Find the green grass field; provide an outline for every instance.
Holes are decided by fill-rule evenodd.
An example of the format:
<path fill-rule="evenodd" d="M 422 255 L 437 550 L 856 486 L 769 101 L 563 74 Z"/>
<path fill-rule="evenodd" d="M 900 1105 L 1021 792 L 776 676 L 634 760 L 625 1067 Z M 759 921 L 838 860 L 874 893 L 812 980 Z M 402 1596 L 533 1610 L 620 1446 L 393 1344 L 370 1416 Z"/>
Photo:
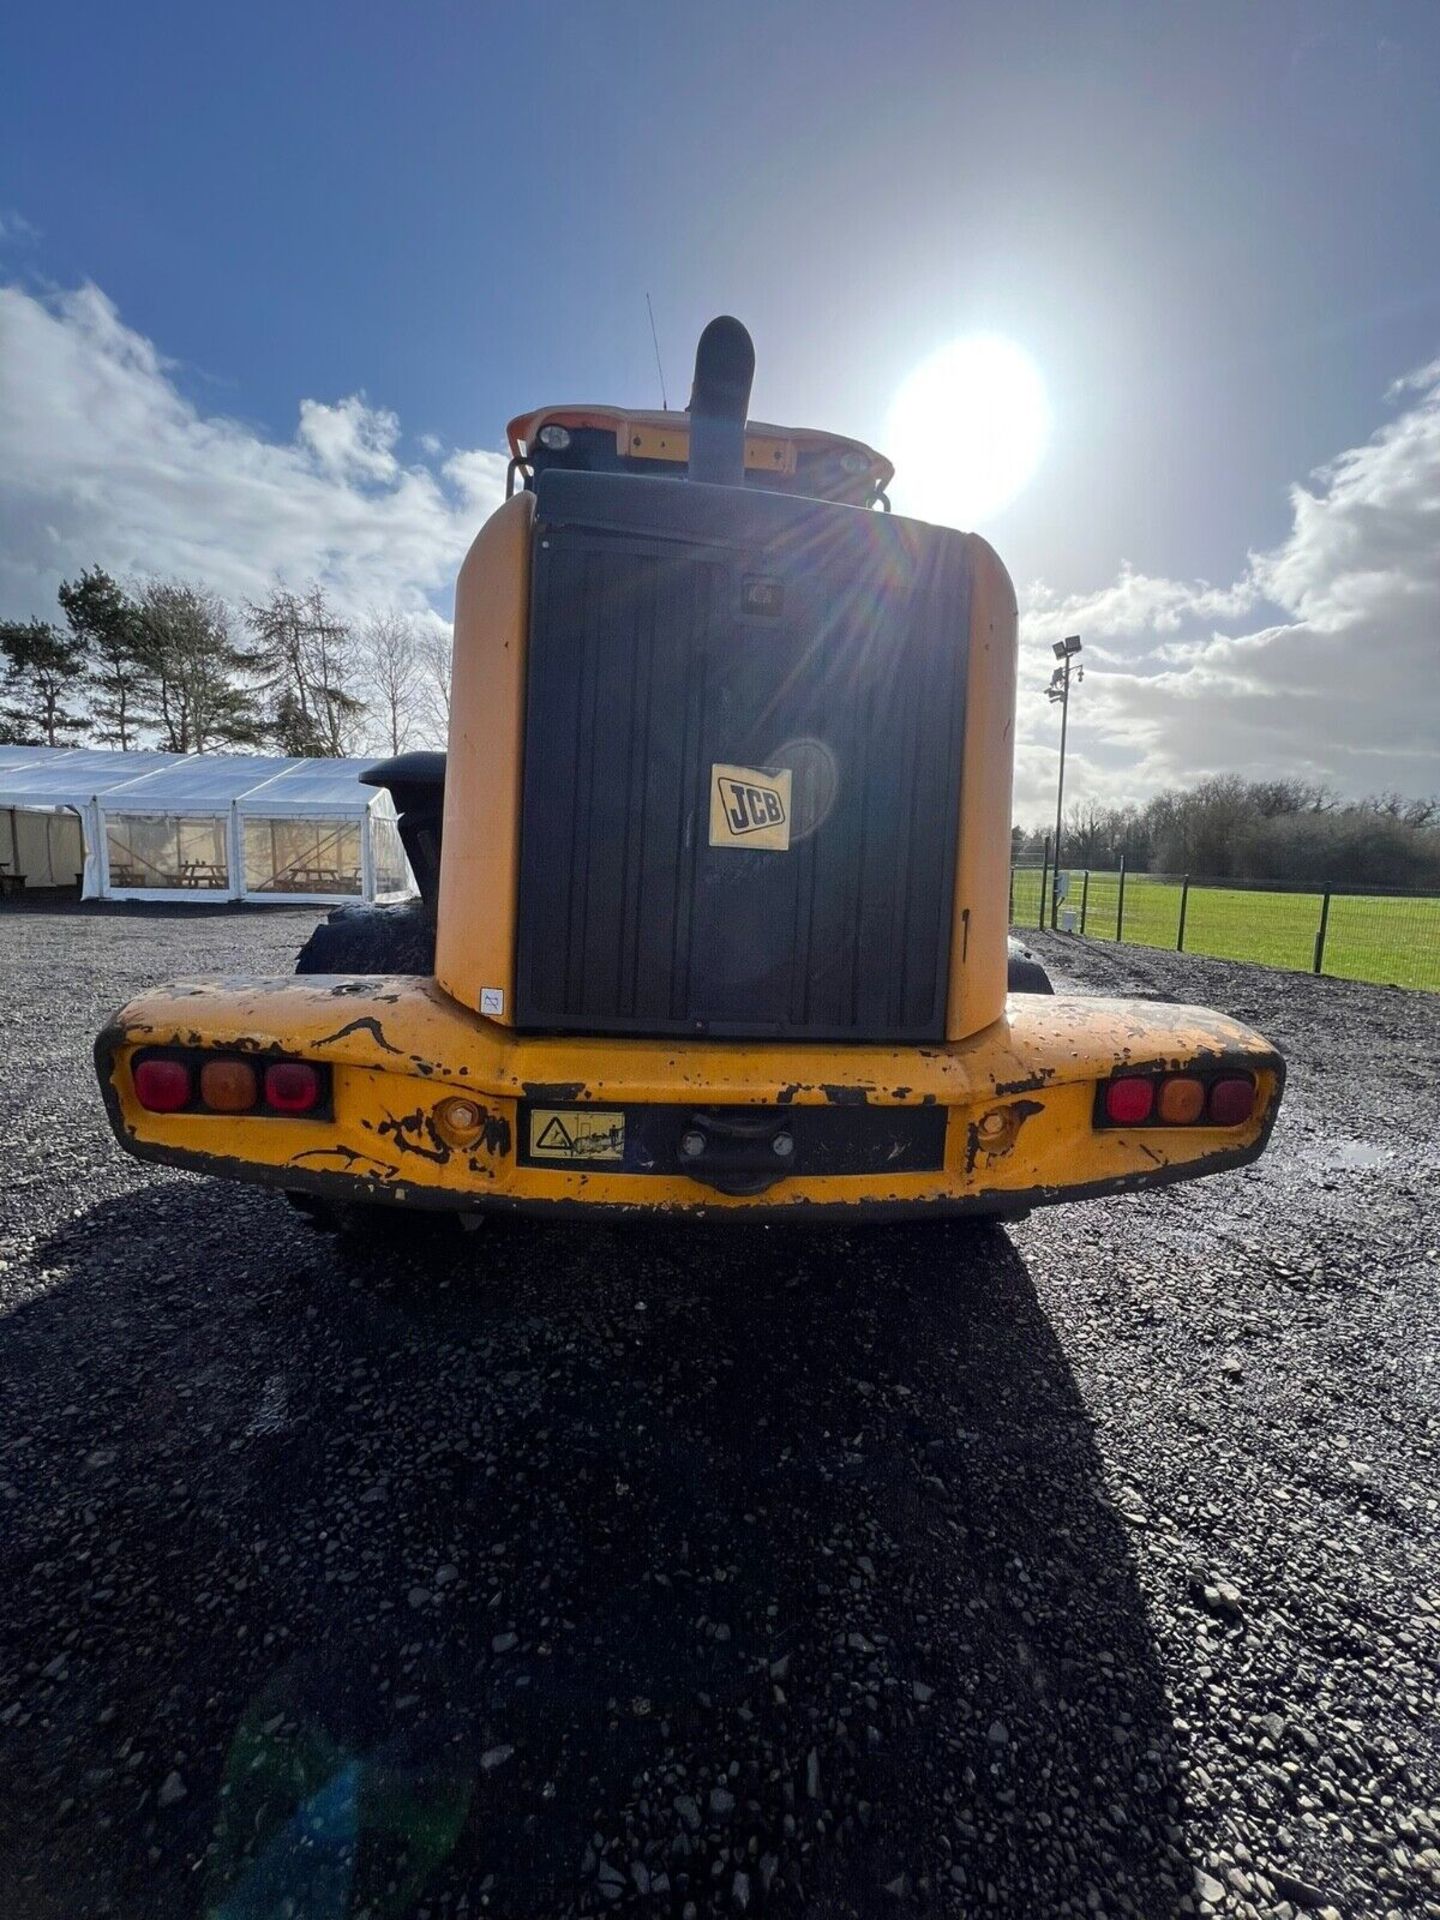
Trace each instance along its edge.
<path fill-rule="evenodd" d="M 1440 991 L 1440 897 L 1334 895 L 1331 901 L 1322 965 L 1325 975 Z M 1321 909 L 1321 894 L 1212 887 L 1191 884 L 1186 915 L 1184 951 L 1305 971 L 1312 970 Z M 1123 938 L 1126 943 L 1175 950 L 1182 890 L 1180 881 L 1133 873 L 1125 881 Z M 1073 873 L 1069 900 L 1080 931 L 1083 901 L 1085 935 L 1111 941 L 1117 937 L 1118 874 L 1091 873 L 1086 895 L 1082 873 Z M 1039 920 L 1040 869 L 1020 868 L 1013 875 L 1013 923 L 1020 934 Z"/>

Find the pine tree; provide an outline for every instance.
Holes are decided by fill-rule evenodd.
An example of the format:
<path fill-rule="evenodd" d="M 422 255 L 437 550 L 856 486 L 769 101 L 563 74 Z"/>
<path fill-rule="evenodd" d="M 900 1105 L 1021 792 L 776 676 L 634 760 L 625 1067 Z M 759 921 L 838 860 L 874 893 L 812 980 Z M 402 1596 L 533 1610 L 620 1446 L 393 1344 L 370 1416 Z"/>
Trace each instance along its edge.
<path fill-rule="evenodd" d="M 297 692 L 287 687 L 281 690 L 274 703 L 273 716 L 268 725 L 268 731 L 274 744 L 282 754 L 296 758 L 328 757 L 325 739 L 315 715 L 308 710 Z"/>
<path fill-rule="evenodd" d="M 62 582 L 57 597 L 75 639 L 87 652 L 96 739 L 125 751 L 138 744 L 140 728 L 152 721 L 156 686 L 144 653 L 144 636 L 137 608 L 107 573 L 98 568 L 82 572 L 77 582 Z"/>
<path fill-rule="evenodd" d="M 247 656 L 233 642 L 228 611 L 219 597 L 180 581 L 149 583 L 141 593 L 138 610 L 142 636 L 141 659 L 153 681 L 156 717 L 165 749 L 185 753 L 231 747 L 252 748 L 263 744 L 268 730 L 253 693 L 238 677 L 247 665 Z"/>
<path fill-rule="evenodd" d="M 71 746 L 88 725 L 84 715 L 70 710 L 65 703 L 86 668 L 85 648 L 77 638 L 48 623 L 32 619 L 27 623 L 0 623 L 0 650 L 5 666 L 0 724 L 8 743 Z"/>

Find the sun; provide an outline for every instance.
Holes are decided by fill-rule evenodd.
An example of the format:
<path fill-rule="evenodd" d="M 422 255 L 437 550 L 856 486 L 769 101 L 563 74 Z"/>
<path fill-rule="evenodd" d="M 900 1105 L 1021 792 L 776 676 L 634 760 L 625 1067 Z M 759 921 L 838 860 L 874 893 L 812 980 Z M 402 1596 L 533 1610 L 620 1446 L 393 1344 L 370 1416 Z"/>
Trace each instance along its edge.
<path fill-rule="evenodd" d="M 1038 468 L 1049 433 L 1050 412 L 1043 379 L 1030 357 L 1010 340 L 994 335 L 975 335 L 952 340 L 916 367 L 899 389 L 888 415 L 887 451 L 896 468 L 895 492 L 902 510 L 967 530 L 986 524 L 1021 493 Z"/>

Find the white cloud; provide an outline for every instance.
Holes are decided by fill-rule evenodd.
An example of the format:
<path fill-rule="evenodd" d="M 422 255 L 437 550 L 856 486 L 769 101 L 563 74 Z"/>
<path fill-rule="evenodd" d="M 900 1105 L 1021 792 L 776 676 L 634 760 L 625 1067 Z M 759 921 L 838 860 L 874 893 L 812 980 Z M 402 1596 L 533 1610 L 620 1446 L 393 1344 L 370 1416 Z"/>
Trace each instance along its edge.
<path fill-rule="evenodd" d="M 502 492 L 507 461 L 503 458 L 487 451 L 470 450 L 453 453 L 443 464 L 441 472 L 457 491 L 462 499 L 471 503 L 477 510 L 486 503 L 493 505 L 498 481 Z"/>
<path fill-rule="evenodd" d="M 1051 665 L 1050 642 L 1068 632 L 1081 632 L 1091 670 L 1073 699 L 1067 790 L 1077 798 L 1130 799 L 1219 770 L 1323 780 L 1349 796 L 1390 787 L 1415 794 L 1440 788 L 1440 361 L 1395 383 L 1389 398 L 1404 408 L 1365 444 L 1345 451 L 1291 491 L 1293 530 L 1275 550 L 1250 555 L 1242 576 L 1230 587 L 1154 578 L 1125 565 L 1114 583 L 1091 594 L 1060 596 L 1040 583 L 1022 596 L 1022 647 L 1016 811 L 1023 820 L 1040 820 L 1053 799 L 1057 721 L 1041 696 Z"/>
<path fill-rule="evenodd" d="M 340 479 L 393 481 L 399 467 L 393 450 L 399 435 L 399 420 L 393 412 L 368 408 L 361 396 L 353 395 L 332 406 L 310 399 L 301 400 L 299 439 L 311 449 L 323 470 Z"/>
<path fill-rule="evenodd" d="M 355 394 L 333 402 L 302 399 L 294 439 L 277 442 L 243 421 L 201 411 L 182 393 L 176 371 L 147 339 L 124 325 L 111 302 L 94 286 L 41 298 L 13 285 L 0 288 L 0 617 L 54 616 L 58 581 L 96 563 L 117 575 L 178 574 L 205 583 L 232 600 L 261 595 L 277 579 L 297 584 L 316 577 L 349 610 L 384 607 L 423 612 L 447 609 L 454 576 L 482 517 L 503 496 L 505 456 L 480 450 L 454 454 L 443 470 L 400 463 L 398 419 Z"/>
<path fill-rule="evenodd" d="M 1040 581 L 1026 595 L 1027 612 L 1033 620 L 1043 619 L 1059 628 L 1066 623 L 1082 623 L 1117 638 L 1149 633 L 1173 633 L 1194 618 L 1232 618 L 1248 611 L 1254 600 L 1254 592 L 1245 582 L 1227 589 L 1215 589 L 1205 582 L 1182 582 L 1145 575 L 1123 560 L 1116 580 L 1110 586 L 1090 593 L 1060 597 Z"/>

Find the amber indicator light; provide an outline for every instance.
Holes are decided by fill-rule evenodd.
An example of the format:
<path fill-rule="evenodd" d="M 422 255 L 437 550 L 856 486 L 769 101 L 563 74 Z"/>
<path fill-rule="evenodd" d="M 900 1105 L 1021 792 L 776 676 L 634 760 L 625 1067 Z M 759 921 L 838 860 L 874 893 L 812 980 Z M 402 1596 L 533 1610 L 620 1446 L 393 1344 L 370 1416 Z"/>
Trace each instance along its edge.
<path fill-rule="evenodd" d="M 200 1071 L 200 1097 L 203 1105 L 212 1111 L 224 1113 L 241 1113 L 249 1111 L 257 1105 L 260 1097 L 259 1081 L 253 1066 L 246 1060 L 223 1057 L 205 1062 Z"/>
<path fill-rule="evenodd" d="M 1206 1087 L 1199 1077 L 1176 1075 L 1168 1077 L 1161 1082 L 1157 1104 L 1158 1117 L 1164 1124 L 1189 1126 L 1200 1123 L 1205 1112 L 1206 1102 Z"/>

